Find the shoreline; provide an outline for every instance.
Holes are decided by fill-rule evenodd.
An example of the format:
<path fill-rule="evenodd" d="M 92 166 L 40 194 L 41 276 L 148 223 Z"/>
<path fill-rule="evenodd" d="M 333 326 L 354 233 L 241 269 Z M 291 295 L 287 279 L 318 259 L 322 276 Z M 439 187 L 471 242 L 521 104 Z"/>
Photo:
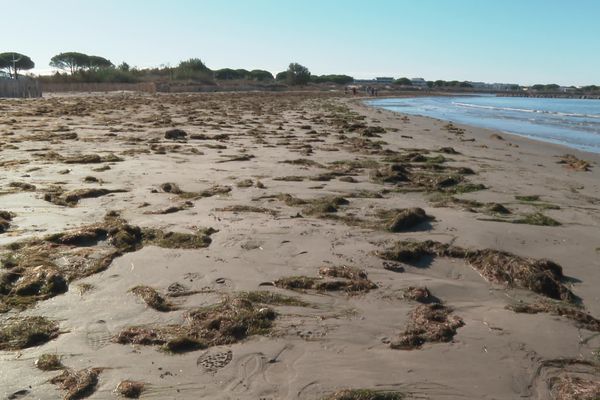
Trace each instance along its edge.
<path fill-rule="evenodd" d="M 594 158 L 596 163 L 600 162 L 600 152 L 595 152 L 572 147 L 563 143 L 557 143 L 541 139 L 533 138 L 524 134 L 521 134 L 509 131 L 504 131 L 499 129 L 489 128 L 466 124 L 438 118 L 422 115 L 403 113 L 386 109 L 379 107 L 366 104 L 366 99 L 355 99 L 367 108 L 377 109 L 382 111 L 389 112 L 399 115 L 410 117 L 424 118 L 447 123 L 451 123 L 459 127 L 467 127 L 487 131 L 491 133 L 500 133 L 504 135 L 509 135 L 512 137 L 524 139 L 536 143 L 541 143 L 565 149 L 565 151 L 569 151 L 579 153 L 580 155 Z M 409 98 L 414 96 L 399 97 L 399 96 L 384 96 L 380 97 L 385 99 L 402 98 Z M 438 95 L 428 96 L 429 97 L 439 97 Z"/>

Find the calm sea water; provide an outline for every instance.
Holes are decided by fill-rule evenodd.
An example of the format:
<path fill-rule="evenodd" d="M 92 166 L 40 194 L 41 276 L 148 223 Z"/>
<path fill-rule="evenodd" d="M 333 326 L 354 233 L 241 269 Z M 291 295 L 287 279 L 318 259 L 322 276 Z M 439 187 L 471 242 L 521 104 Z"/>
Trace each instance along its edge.
<path fill-rule="evenodd" d="M 481 127 L 495 129 L 528 137 L 533 139 L 555 143 L 591 152 L 600 153 L 600 100 L 576 99 L 556 99 L 480 96 L 462 96 L 458 97 L 428 97 L 381 99 L 370 100 L 366 104 L 401 113 L 425 116 Z"/>

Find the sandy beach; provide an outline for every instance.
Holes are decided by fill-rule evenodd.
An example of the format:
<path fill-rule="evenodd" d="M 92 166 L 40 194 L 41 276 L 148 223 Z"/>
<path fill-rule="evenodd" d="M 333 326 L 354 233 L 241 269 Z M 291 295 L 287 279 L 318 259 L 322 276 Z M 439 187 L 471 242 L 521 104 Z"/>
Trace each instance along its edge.
<path fill-rule="evenodd" d="M 0 399 L 117 398 L 124 395 L 152 399 L 322 399 L 344 389 L 392 390 L 408 399 L 575 399 L 600 380 L 600 156 L 504 133 L 369 108 L 359 99 L 334 93 L 290 92 L 283 93 L 143 94 L 128 93 L 53 95 L 40 99 L 0 100 L 0 233 Z M 52 361 L 45 369 L 39 359 Z"/>

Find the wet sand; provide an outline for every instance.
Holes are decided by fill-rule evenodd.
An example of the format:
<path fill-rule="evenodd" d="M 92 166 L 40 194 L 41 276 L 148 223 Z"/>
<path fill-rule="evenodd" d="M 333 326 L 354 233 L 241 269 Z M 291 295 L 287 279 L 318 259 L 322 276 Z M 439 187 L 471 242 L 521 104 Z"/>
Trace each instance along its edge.
<path fill-rule="evenodd" d="M 56 354 L 67 371 L 101 368 L 86 394 L 92 399 L 117 398 L 116 386 L 125 379 L 144 383 L 141 398 L 198 399 L 320 399 L 340 389 L 394 390 L 416 399 L 566 399 L 576 383 L 586 387 L 599 380 L 600 314 L 600 156 L 497 132 L 368 108 L 357 100 L 323 93 L 147 95 L 117 93 L 55 96 L 38 100 L 0 100 L 0 211 L 6 211 L 6 231 L 0 234 L 3 265 L 0 328 L 29 316 L 42 316 L 57 324 L 58 331 L 34 343 L 18 345 L 13 337 L 0 340 L 0 398 L 57 399 L 69 394 L 50 380 L 63 372 L 36 369 L 35 361 L 43 354 Z M 389 251 L 400 241 L 439 242 L 446 250 L 408 257 Z M 172 306 L 158 311 L 130 290 L 139 285 L 148 286 Z M 122 337 L 131 326 L 155 331 L 155 344 L 143 344 Z M 590 163 L 585 172 L 559 162 L 566 153 Z M 204 228 L 200 243 L 175 241 L 172 232 L 195 235 Z M 171 353 L 175 332 L 195 342 Z M 562 274 L 539 269 L 541 258 L 561 265 Z M 523 277 L 498 273 L 509 269 L 506 259 L 529 274 Z M 49 287 L 49 273 L 69 288 Z M 484 268 L 472 254 L 489 255 Z M 212 315 L 220 310 L 215 304 L 226 306 L 228 315 Z M 25 279 L 42 280 L 24 290 Z M 35 250 L 44 260 L 28 261 Z M 240 298 L 256 291 L 263 297 Z"/>

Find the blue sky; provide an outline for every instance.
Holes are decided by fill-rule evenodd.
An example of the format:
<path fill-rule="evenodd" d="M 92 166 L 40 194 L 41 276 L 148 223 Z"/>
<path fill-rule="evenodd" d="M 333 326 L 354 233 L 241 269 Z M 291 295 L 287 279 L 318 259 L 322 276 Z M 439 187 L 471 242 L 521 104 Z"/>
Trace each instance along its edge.
<path fill-rule="evenodd" d="M 17 51 L 28 55 L 35 61 L 37 72 L 47 71 L 50 57 L 62 51 L 77 51 L 103 56 L 116 63 L 126 61 L 131 65 L 143 67 L 165 64 L 175 65 L 181 60 L 193 57 L 201 58 L 212 69 L 227 67 L 281 71 L 292 61 L 300 62 L 316 74 L 343 73 L 363 79 L 376 76 L 413 77 L 515 83 L 600 84 L 600 0 L 294 0 L 203 0 L 93 0 L 29 1 L 0 0 L 3 24 L 0 51 Z"/>

